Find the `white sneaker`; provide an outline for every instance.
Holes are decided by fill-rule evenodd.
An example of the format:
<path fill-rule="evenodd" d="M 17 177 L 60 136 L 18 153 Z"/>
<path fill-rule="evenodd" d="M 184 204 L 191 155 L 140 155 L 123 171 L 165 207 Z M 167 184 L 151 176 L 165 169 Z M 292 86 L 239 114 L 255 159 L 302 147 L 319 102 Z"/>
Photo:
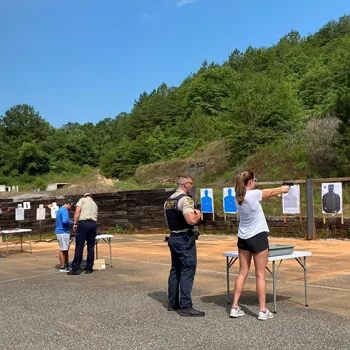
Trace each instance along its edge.
<path fill-rule="evenodd" d="M 61 267 L 59 270 L 59 272 L 61 272 L 66 273 L 70 271 L 70 270 L 66 265 L 65 267 Z"/>
<path fill-rule="evenodd" d="M 235 318 L 240 317 L 245 315 L 244 310 L 243 312 L 239 306 L 236 308 L 232 308 L 230 313 L 230 317 L 233 318 Z"/>
<path fill-rule="evenodd" d="M 258 319 L 261 320 L 273 319 L 273 317 L 274 317 L 272 312 L 270 312 L 267 308 L 265 312 L 259 311 L 259 314 Z"/>

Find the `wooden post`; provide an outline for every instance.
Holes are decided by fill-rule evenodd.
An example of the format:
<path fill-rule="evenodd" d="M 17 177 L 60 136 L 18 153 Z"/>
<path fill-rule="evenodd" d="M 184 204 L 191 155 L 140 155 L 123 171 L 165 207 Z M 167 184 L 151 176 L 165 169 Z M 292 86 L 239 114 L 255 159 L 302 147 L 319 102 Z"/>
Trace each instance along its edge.
<path fill-rule="evenodd" d="M 41 243 L 42 239 L 42 225 L 41 220 L 39 220 L 40 232 L 40 236 L 39 240 Z"/>
<path fill-rule="evenodd" d="M 306 181 L 307 202 L 307 216 L 308 230 L 307 239 L 311 240 L 314 239 L 315 235 L 315 225 L 314 216 L 313 195 L 313 180 L 309 177 Z"/>

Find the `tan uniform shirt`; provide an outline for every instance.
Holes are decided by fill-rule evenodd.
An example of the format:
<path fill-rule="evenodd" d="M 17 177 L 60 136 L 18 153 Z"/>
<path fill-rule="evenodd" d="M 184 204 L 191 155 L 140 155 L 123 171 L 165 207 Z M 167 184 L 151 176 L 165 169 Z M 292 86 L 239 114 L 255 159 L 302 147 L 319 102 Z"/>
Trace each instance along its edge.
<path fill-rule="evenodd" d="M 87 197 L 85 198 L 81 198 L 76 205 L 76 206 L 81 208 L 80 214 L 79 217 L 79 221 L 86 220 L 90 220 L 97 221 L 98 213 L 98 207 L 91 197 Z"/>
<path fill-rule="evenodd" d="M 177 205 L 178 210 L 185 214 L 189 212 L 194 212 L 194 202 L 192 198 L 188 196 L 184 196 L 186 197 L 182 197 L 178 202 L 178 207 Z M 178 189 L 175 193 L 170 196 L 170 198 L 174 198 L 182 194 L 186 194 L 187 193 L 183 191 Z"/>

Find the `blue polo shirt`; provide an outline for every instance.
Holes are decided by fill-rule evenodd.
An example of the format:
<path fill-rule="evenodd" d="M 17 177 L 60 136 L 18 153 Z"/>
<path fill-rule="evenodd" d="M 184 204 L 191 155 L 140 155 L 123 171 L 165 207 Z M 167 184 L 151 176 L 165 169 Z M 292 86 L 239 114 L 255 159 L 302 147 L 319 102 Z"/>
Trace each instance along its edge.
<path fill-rule="evenodd" d="M 56 215 L 56 222 L 55 233 L 58 234 L 64 233 L 69 234 L 70 232 L 70 226 L 73 222 L 69 217 L 69 213 L 67 208 L 63 206 L 61 206 L 57 212 Z"/>

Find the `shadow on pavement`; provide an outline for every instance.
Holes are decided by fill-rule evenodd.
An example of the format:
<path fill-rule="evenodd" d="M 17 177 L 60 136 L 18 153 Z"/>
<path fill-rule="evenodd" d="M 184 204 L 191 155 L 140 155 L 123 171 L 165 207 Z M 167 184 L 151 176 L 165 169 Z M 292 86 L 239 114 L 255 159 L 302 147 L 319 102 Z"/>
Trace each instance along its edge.
<path fill-rule="evenodd" d="M 247 306 L 258 306 L 258 300 L 257 295 L 255 291 L 244 291 L 240 297 L 239 304 L 244 312 L 249 315 L 255 316 L 255 314 L 251 312 Z M 226 309 L 227 313 L 229 313 L 231 308 L 232 300 L 232 293 L 230 293 L 230 297 L 228 301 L 226 292 L 218 295 L 205 296 L 201 297 L 201 301 L 208 303 L 213 303 L 217 305 Z M 266 298 L 267 303 L 273 303 L 273 295 L 267 293 Z M 279 296 L 277 294 L 277 302 L 282 300 L 289 299 L 289 297 Z"/>
<path fill-rule="evenodd" d="M 164 291 L 158 291 L 154 292 L 148 293 L 148 296 L 162 304 L 166 309 L 168 305 L 168 302 L 167 293 Z"/>

